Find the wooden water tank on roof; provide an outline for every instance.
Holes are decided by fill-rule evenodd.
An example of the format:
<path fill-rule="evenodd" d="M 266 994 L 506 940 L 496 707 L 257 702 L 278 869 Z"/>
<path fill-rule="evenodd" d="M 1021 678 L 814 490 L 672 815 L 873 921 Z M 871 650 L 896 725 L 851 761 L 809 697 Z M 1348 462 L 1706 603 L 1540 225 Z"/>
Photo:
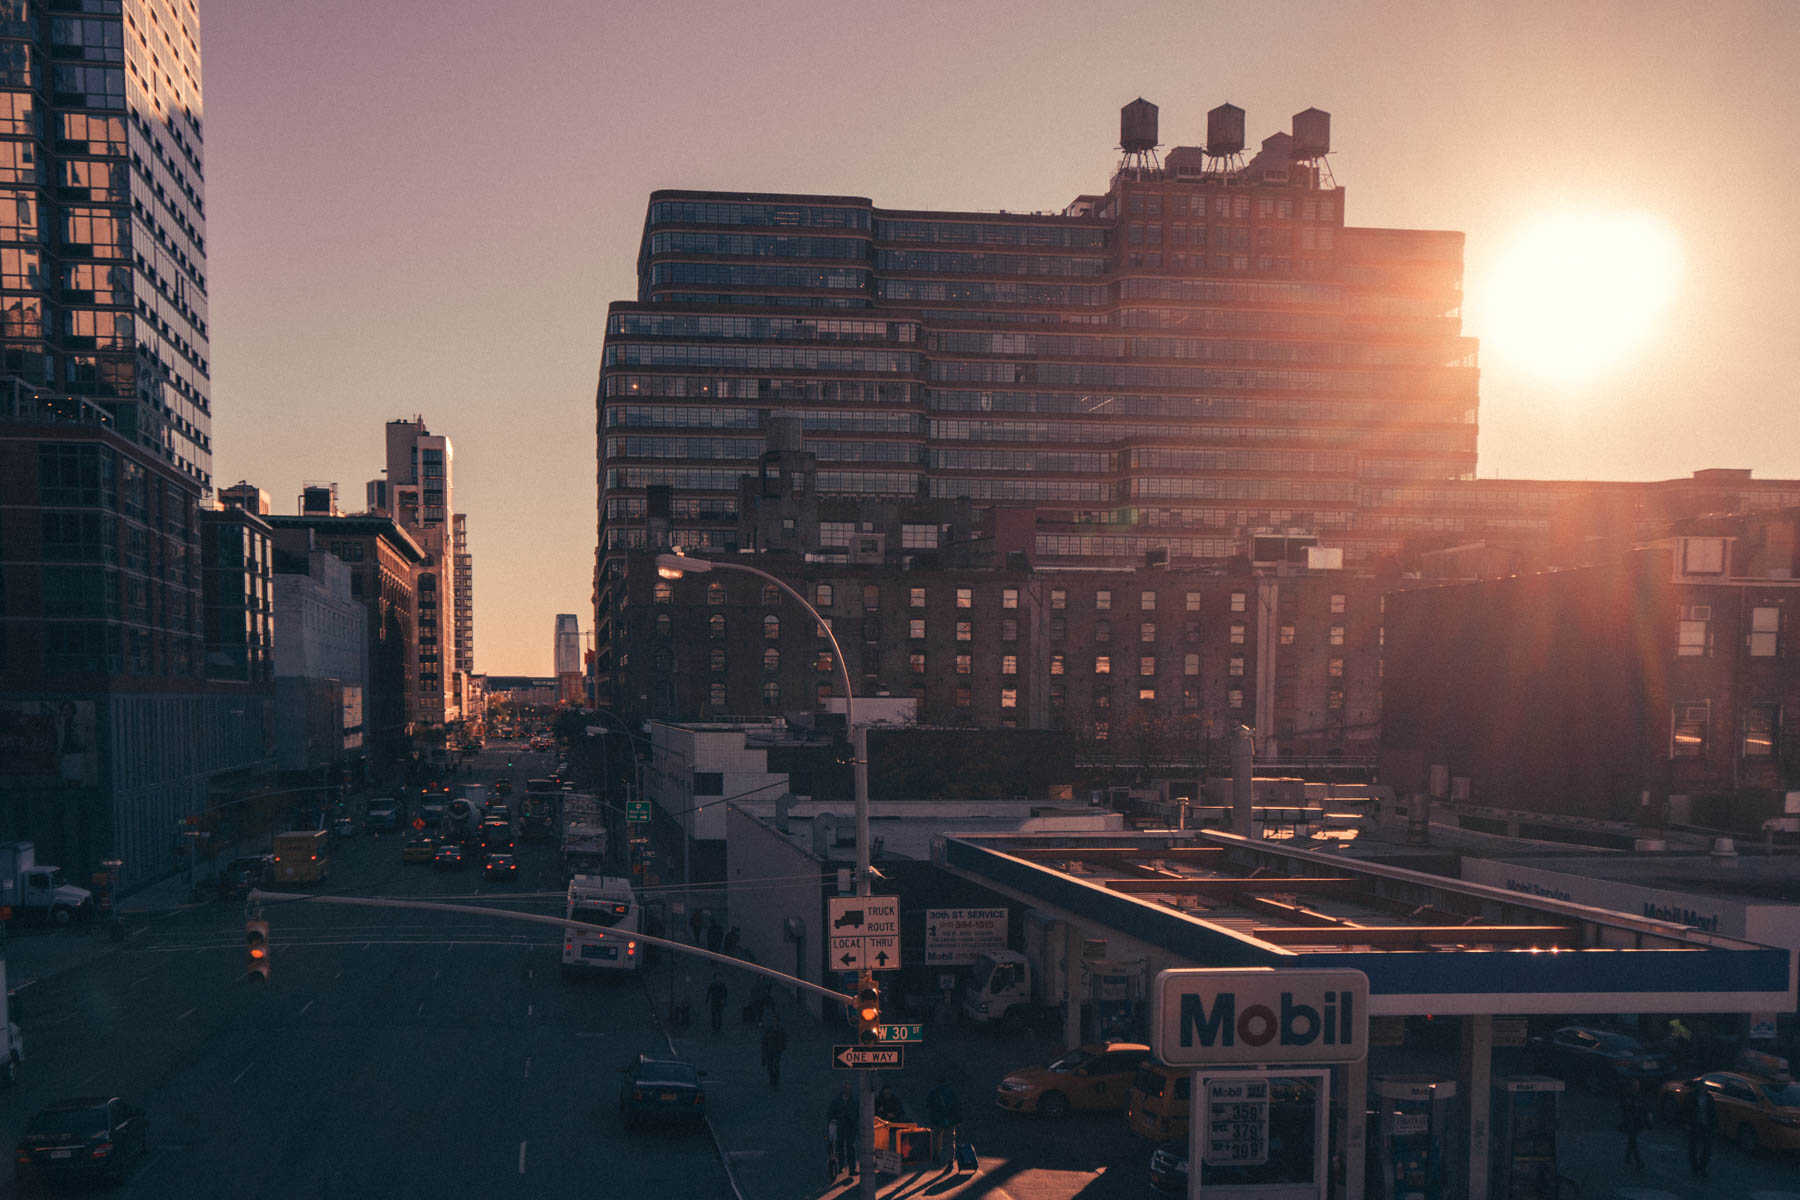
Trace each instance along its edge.
<path fill-rule="evenodd" d="M 1299 162 L 1318 158 L 1330 153 L 1330 113 L 1315 108 L 1309 108 L 1292 117 L 1293 157 Z"/>
<path fill-rule="evenodd" d="M 1208 112 L 1208 130 L 1206 150 L 1209 155 L 1219 157 L 1237 154 L 1243 150 L 1245 143 L 1245 114 L 1242 108 L 1226 103 Z"/>
<path fill-rule="evenodd" d="M 1120 148 L 1128 153 L 1152 150 L 1158 143 L 1159 108 L 1141 97 L 1121 108 L 1121 123 Z"/>

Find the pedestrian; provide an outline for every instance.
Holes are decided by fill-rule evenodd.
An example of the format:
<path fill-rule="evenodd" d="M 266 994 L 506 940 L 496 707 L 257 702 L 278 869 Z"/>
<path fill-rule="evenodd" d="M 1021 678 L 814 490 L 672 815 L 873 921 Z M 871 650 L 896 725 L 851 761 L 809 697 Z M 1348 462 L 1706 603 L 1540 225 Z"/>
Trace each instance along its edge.
<path fill-rule="evenodd" d="M 928 1095 L 926 1100 L 928 1121 L 932 1131 L 932 1155 L 934 1164 L 940 1161 L 954 1162 L 956 1130 L 962 1118 L 960 1100 L 943 1075 L 938 1075 L 934 1089 Z"/>
<path fill-rule="evenodd" d="M 768 1074 L 771 1087 L 778 1090 L 780 1086 L 779 1082 L 781 1057 L 786 1048 L 787 1036 L 777 1014 L 771 1013 L 761 1039 L 762 1062 Z"/>
<path fill-rule="evenodd" d="M 1688 1082 L 1684 1110 L 1688 1120 L 1688 1153 L 1693 1176 L 1700 1177 L 1706 1174 L 1712 1151 L 1713 1139 L 1717 1121 L 1716 1104 L 1710 1092 L 1702 1082 L 1696 1079 Z"/>
<path fill-rule="evenodd" d="M 853 1179 L 857 1174 L 858 1105 L 850 1082 L 845 1082 L 828 1107 L 827 1116 L 827 1136 L 830 1146 L 829 1155 L 832 1162 L 831 1178 L 833 1182 L 845 1171 Z"/>
<path fill-rule="evenodd" d="M 904 1123 L 906 1119 L 904 1107 L 891 1085 L 885 1083 L 876 1097 L 874 1114 L 878 1119 L 892 1123 Z"/>
<path fill-rule="evenodd" d="M 1638 1134 L 1648 1123 L 1648 1109 L 1639 1084 L 1634 1081 L 1626 1081 L 1620 1090 L 1620 1129 L 1625 1135 L 1623 1164 L 1627 1165 L 1644 1166 L 1638 1146 Z"/>
<path fill-rule="evenodd" d="M 706 922 L 704 910 L 696 906 L 691 914 L 688 922 L 692 935 L 693 944 L 697 947 L 701 945 Z"/>
<path fill-rule="evenodd" d="M 723 944 L 723 953 L 729 956 L 735 955 L 740 941 L 741 935 L 739 927 L 732 925 L 725 937 Z"/>
<path fill-rule="evenodd" d="M 715 971 L 706 990 L 706 995 L 710 1013 L 712 1033 L 717 1034 L 723 1031 L 723 1015 L 727 1000 L 727 989 L 720 975 Z"/>
<path fill-rule="evenodd" d="M 707 933 L 707 948 L 715 954 L 721 951 L 723 936 L 723 929 L 716 920 L 708 922 Z"/>

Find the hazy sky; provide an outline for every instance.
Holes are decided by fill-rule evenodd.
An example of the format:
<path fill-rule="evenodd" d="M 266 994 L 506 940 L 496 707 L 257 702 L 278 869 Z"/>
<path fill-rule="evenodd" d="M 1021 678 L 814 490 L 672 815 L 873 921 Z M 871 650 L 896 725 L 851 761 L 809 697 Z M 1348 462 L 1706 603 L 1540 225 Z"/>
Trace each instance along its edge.
<path fill-rule="evenodd" d="M 1347 191 L 1346 224 L 1465 230 L 1469 334 L 1481 338 L 1488 308 L 1522 303 L 1516 292 L 1484 301 L 1482 287 L 1517 228 L 1534 218 L 1571 210 L 1647 214 L 1674 228 L 1684 266 L 1677 298 L 1637 356 L 1578 387 L 1533 379 L 1483 353 L 1481 475 L 1650 480 L 1710 467 L 1751 467 L 1759 477 L 1800 477 L 1800 340 L 1792 298 L 1800 276 L 1800 157 L 1789 72 L 1800 56 L 1800 11 L 1791 3 L 1091 3 L 621 3 L 551 0 L 459 5 L 441 0 L 202 0 L 216 484 L 249 478 L 292 513 L 301 480 L 336 480 L 350 509 L 381 465 L 383 422 L 416 413 L 456 444 L 456 507 L 468 513 L 475 567 L 476 669 L 496 674 L 548 673 L 554 613 L 590 615 L 595 493 L 594 396 L 606 304 L 635 295 L 635 257 L 649 191 L 667 187 L 856 194 L 891 208 L 1058 210 L 1078 193 L 1102 191 L 1117 160 L 1118 107 L 1141 95 L 1159 104 L 1164 145 L 1203 142 L 1205 111 L 1227 100 L 1245 109 L 1252 145 L 1310 105 L 1333 113 L 1333 172 Z"/>

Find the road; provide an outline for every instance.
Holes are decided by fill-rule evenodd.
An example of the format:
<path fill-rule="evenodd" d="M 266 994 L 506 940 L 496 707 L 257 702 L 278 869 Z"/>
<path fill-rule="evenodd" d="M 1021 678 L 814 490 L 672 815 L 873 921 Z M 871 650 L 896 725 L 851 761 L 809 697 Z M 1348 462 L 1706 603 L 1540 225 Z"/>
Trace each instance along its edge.
<path fill-rule="evenodd" d="M 624 1133 L 617 1115 L 617 1067 L 639 1052 L 666 1049 L 637 980 L 564 982 L 555 930 L 476 916 L 299 905 L 271 905 L 271 983 L 246 984 L 242 908 L 223 902 L 168 913 L 129 948 L 30 989 L 27 1070 L 5 1104 L 3 1136 L 10 1147 L 31 1112 L 64 1095 L 116 1093 L 148 1108 L 152 1151 L 118 1195 L 135 1197 L 530 1196 L 593 1194 L 729 1195 L 723 1169 L 706 1133 Z M 443 897 L 516 904 L 519 893 L 546 893 L 523 906 L 559 912 L 561 877 L 550 843 L 521 844 L 519 885 L 483 884 L 476 866 L 450 873 L 399 861 L 399 836 L 359 834 L 334 848 L 329 890 L 347 893 Z M 548 755 L 512 754 L 499 747 L 477 759 L 474 782 L 511 774 L 518 794 L 527 775 L 548 774 Z"/>

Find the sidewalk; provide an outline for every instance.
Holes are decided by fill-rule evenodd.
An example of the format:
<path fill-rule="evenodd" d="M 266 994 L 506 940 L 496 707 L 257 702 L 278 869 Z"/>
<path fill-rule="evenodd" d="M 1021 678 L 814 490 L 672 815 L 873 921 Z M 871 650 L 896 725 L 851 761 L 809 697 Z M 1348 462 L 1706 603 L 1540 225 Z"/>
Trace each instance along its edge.
<path fill-rule="evenodd" d="M 187 902 L 190 886 L 180 873 L 135 891 L 120 901 L 117 908 L 127 933 L 124 941 L 113 941 L 108 922 L 101 919 L 58 929 L 39 924 L 10 929 L 0 949 L 5 961 L 7 988 L 14 990 L 71 971 L 129 947 L 148 933 L 152 923 L 161 917 L 195 907 Z"/>

